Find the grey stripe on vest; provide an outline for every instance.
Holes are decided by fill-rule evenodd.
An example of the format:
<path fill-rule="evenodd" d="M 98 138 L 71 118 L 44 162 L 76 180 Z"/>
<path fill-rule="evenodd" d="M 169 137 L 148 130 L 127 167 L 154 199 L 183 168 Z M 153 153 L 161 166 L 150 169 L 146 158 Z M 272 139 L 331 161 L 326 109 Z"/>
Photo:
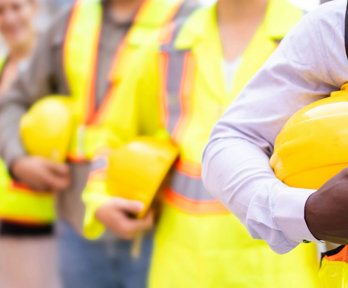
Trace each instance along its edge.
<path fill-rule="evenodd" d="M 106 157 L 102 157 L 93 161 L 90 168 L 90 172 L 93 172 L 101 170 L 106 170 L 108 166 L 108 162 Z"/>
<path fill-rule="evenodd" d="M 181 21 L 182 22 L 176 23 L 173 33 L 172 38 L 170 42 L 161 46 L 161 52 L 164 53 L 168 56 L 168 68 L 166 77 L 167 81 L 165 85 L 166 92 L 165 97 L 167 97 L 166 101 L 168 106 L 168 117 L 167 130 L 172 134 L 179 120 L 182 113 L 181 109 L 180 96 L 180 89 L 182 85 L 182 80 L 184 72 L 186 55 L 191 51 L 189 50 L 180 50 L 176 49 L 174 44 L 178 34 L 183 26 L 185 22 Z"/>
<path fill-rule="evenodd" d="M 174 21 L 185 21 L 193 12 L 199 8 L 203 7 L 202 6 L 199 2 L 187 0 L 185 0 L 179 9 L 174 17 L 173 16 Z"/>
<path fill-rule="evenodd" d="M 184 174 L 177 170 L 174 170 L 173 175 L 172 173 L 171 180 L 169 186 L 173 192 L 192 200 L 199 201 L 208 201 L 215 200 L 205 189 L 202 182 L 200 178 L 193 178 L 189 176 Z"/>
<path fill-rule="evenodd" d="M 185 22 L 181 20 L 174 29 L 171 41 L 166 44 L 161 46 L 162 53 L 166 53 L 168 56 L 168 60 L 167 83 L 165 83 L 168 111 L 168 120 L 167 129 L 172 134 L 181 116 L 182 112 L 180 100 L 180 89 L 182 86 L 182 81 L 184 74 L 186 56 L 192 51 L 190 50 L 178 50 L 175 46 L 175 41 L 179 33 Z M 192 200 L 199 201 L 208 201 L 215 200 L 205 189 L 201 180 L 200 179 L 193 178 L 175 169 L 172 175 L 169 186 L 173 192 Z"/>

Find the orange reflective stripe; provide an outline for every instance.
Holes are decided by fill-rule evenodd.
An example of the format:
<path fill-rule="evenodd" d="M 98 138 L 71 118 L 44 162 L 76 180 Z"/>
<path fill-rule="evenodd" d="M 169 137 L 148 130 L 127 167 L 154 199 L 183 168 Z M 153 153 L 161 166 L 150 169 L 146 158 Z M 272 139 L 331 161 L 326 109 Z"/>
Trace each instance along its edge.
<path fill-rule="evenodd" d="M 99 52 L 98 54 L 100 38 L 101 30 L 99 28 L 97 38 L 98 40 L 94 42 L 93 53 L 93 58 L 91 59 L 92 65 L 91 74 L 91 83 L 90 81 L 89 95 L 87 103 L 87 108 L 85 117 L 84 121 L 86 125 L 90 125 L 93 121 L 94 115 L 97 113 L 95 105 L 96 103 L 96 90 L 97 72 L 98 58 Z"/>
<path fill-rule="evenodd" d="M 68 162 L 77 163 L 84 163 L 86 162 L 86 158 L 83 156 L 78 156 L 68 155 L 67 160 Z"/>
<path fill-rule="evenodd" d="M 187 161 L 185 161 L 180 158 L 175 164 L 175 168 L 179 171 L 193 178 L 201 178 L 201 164 Z"/>
<path fill-rule="evenodd" d="M 120 67 L 119 66 L 120 59 L 123 59 L 125 54 L 127 53 L 128 44 L 128 40 L 131 36 L 132 32 L 130 30 L 123 39 L 117 50 L 112 63 L 111 68 L 108 75 L 109 80 L 111 84 L 106 96 L 99 107 L 98 111 L 94 111 L 93 116 L 91 113 L 88 124 L 99 124 L 102 120 L 105 111 L 111 99 L 116 95 L 118 83 L 115 79 L 115 75 L 118 75 L 117 71 Z M 141 18 L 145 15 L 150 6 L 150 0 L 145 0 L 137 12 L 133 20 L 133 26 L 140 22 L 141 22 Z M 178 2 L 175 8 L 168 14 L 166 19 L 163 24 L 171 20 L 175 15 L 181 6 L 182 2 Z M 94 104 L 96 99 L 92 99 Z"/>
<path fill-rule="evenodd" d="M 86 123 L 88 123 L 89 119 L 93 113 L 95 108 L 95 92 L 97 69 L 98 55 L 98 51 L 100 39 L 101 30 L 99 27 L 93 34 L 88 36 L 93 38 L 94 40 L 92 41 L 93 45 L 90 62 L 92 63 L 92 67 L 89 72 L 89 75 L 84 84 L 89 85 L 87 98 L 86 109 L 86 113 L 84 121 Z M 82 5 L 84 5 L 84 0 L 77 0 L 75 3 L 68 23 L 67 30 L 65 37 L 64 42 L 67 42 L 73 35 L 73 25 L 77 20 L 78 14 L 80 10 Z M 64 44 L 63 51 L 63 62 L 66 58 L 64 55 L 68 53 L 67 48 L 68 50 L 68 45 Z"/>
<path fill-rule="evenodd" d="M 159 54 L 159 59 L 161 83 L 160 91 L 161 115 L 162 122 L 172 136 L 173 142 L 178 142 L 187 126 L 187 124 L 191 117 L 191 105 L 189 96 L 191 93 L 194 80 L 195 64 L 191 51 L 178 51 L 174 55 L 170 55 L 172 47 L 163 46 Z"/>
<path fill-rule="evenodd" d="M 23 219 L 23 217 L 18 217 L 14 216 L 8 217 L 4 215 L 0 215 L 0 219 L 5 222 L 9 222 L 15 224 L 26 226 L 37 226 L 46 225 L 46 223 L 41 222 L 43 221 L 39 221 L 36 219 L 27 217 L 26 219 Z"/>
<path fill-rule="evenodd" d="M 348 246 L 346 245 L 341 251 L 334 255 L 329 256 L 327 255 L 324 256 L 325 259 L 329 261 L 344 262 L 348 264 Z"/>
<path fill-rule="evenodd" d="M 46 196 L 53 193 L 41 191 L 35 191 L 31 189 L 26 185 L 22 183 L 14 182 L 16 181 L 11 181 L 9 185 L 10 185 L 10 189 L 16 190 L 16 192 L 25 193 L 34 194 L 38 196 Z"/>
<path fill-rule="evenodd" d="M 190 199 L 186 197 L 175 192 L 168 187 L 165 191 L 165 199 L 171 204 L 183 211 L 192 214 L 199 214 L 203 215 L 212 214 L 226 214 L 230 213 L 226 207 L 217 200 L 196 200 Z"/>
<path fill-rule="evenodd" d="M 192 93 L 196 68 L 195 60 L 191 50 L 180 50 L 175 47 L 175 40 L 182 27 L 182 22 L 181 25 L 177 25 L 173 31 L 170 31 L 170 35 L 161 46 L 161 50 L 159 54 L 159 60 L 161 76 L 161 95 L 162 117 L 164 125 L 171 135 L 173 140 L 180 145 L 182 137 L 188 127 L 192 117 Z M 180 159 L 175 163 L 175 168 L 171 176 L 169 185 L 165 193 L 165 197 L 171 204 L 180 209 L 189 213 L 196 214 L 214 214 L 229 213 L 227 209 L 210 195 L 203 186 L 201 179 L 201 164 Z"/>
<path fill-rule="evenodd" d="M 99 107 L 96 107 L 96 81 L 100 38 L 102 21 L 98 17 L 102 18 L 102 5 L 101 1 L 95 0 L 78 0 L 74 6 L 71 13 L 65 39 L 63 55 L 67 77 L 75 100 L 75 113 L 77 117 L 77 128 L 83 127 L 87 134 L 90 126 L 101 125 L 106 118 L 113 100 L 117 96 L 119 80 L 129 66 L 129 61 L 135 52 L 137 45 L 143 45 L 144 41 L 152 36 L 160 36 L 161 27 L 165 24 L 171 21 L 183 4 L 183 0 L 170 1 L 146 0 L 142 2 L 133 21 L 132 26 L 121 42 L 113 58 L 108 76 L 109 84 L 109 88 Z M 68 159 L 73 162 L 79 162 L 86 161 L 86 151 L 90 152 L 90 150 L 85 148 L 89 144 L 84 142 L 84 135 L 75 135 L 71 151 Z M 88 35 L 87 48 L 78 46 L 82 42 L 78 36 L 83 34 L 78 32 L 85 31 L 80 27 L 88 27 L 88 21 L 83 21 L 84 25 L 79 25 L 82 18 L 88 16 L 88 13 L 95 17 L 91 20 L 89 30 L 92 32 Z M 74 53 L 79 56 L 77 48 L 82 49 L 86 49 L 81 53 L 82 65 L 74 64 Z M 91 11 L 96 11 L 98 7 L 98 13 L 91 13 Z M 79 70 L 79 67 L 84 67 L 83 71 Z M 147 35 L 150 37 L 144 37 L 141 35 Z M 157 17 L 153 17 L 157 13 Z"/>
<path fill-rule="evenodd" d="M 191 94 L 194 81 L 194 73 L 195 69 L 194 60 L 192 52 L 186 52 L 184 60 L 184 65 L 181 79 L 181 83 L 179 93 L 181 112 L 177 123 L 173 131 L 172 136 L 174 141 L 179 142 L 179 141 L 188 125 L 187 125 L 191 117 L 191 104 L 190 102 L 191 98 L 189 97 Z"/>
<path fill-rule="evenodd" d="M 168 126 L 168 120 L 169 114 L 168 107 L 168 103 L 166 95 L 167 87 L 166 82 L 167 84 L 168 78 L 168 73 L 169 57 L 167 53 L 163 51 L 159 53 L 159 57 L 158 62 L 159 60 L 159 68 L 160 86 L 160 92 L 161 120 L 165 128 L 166 127 Z"/>
<path fill-rule="evenodd" d="M 106 180 L 107 178 L 108 158 L 107 154 L 103 155 L 101 154 L 93 160 L 88 178 L 88 182 L 90 180 Z"/>
<path fill-rule="evenodd" d="M 166 26 L 161 32 L 160 37 L 160 43 L 162 43 L 162 45 L 166 45 L 170 43 L 173 38 L 175 29 L 175 23 L 172 22 L 167 25 Z"/>

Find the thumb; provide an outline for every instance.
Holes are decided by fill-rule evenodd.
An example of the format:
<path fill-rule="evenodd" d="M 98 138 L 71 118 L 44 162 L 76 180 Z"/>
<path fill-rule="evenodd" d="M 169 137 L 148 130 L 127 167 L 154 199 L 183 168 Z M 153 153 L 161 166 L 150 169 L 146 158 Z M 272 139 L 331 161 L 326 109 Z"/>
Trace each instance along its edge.
<path fill-rule="evenodd" d="M 133 200 L 129 200 L 124 198 L 119 197 L 115 197 L 113 200 L 115 206 L 125 212 L 132 213 L 137 213 L 144 209 L 144 205 L 142 202 Z"/>

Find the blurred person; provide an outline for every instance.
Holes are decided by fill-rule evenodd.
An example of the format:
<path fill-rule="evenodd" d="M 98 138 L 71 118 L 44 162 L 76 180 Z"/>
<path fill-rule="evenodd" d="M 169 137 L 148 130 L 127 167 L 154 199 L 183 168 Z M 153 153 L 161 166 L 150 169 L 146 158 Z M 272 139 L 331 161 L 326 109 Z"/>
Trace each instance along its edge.
<path fill-rule="evenodd" d="M 330 116 L 338 121 L 347 114 L 345 106 L 346 98 L 321 105 L 313 103 L 335 92 L 339 95 L 347 95 L 348 63 L 347 59 L 348 43 L 348 1 L 336 0 L 325 4 L 308 14 L 285 38 L 278 49 L 243 90 L 215 126 L 204 154 L 203 165 L 203 177 L 206 188 L 234 213 L 247 228 L 250 234 L 257 239 L 263 239 L 276 252 L 280 254 L 288 253 L 303 242 L 324 240 L 335 243 L 335 249 L 325 254 L 321 267 L 319 288 L 347 288 L 348 247 L 340 244 L 348 244 L 348 223 L 346 218 L 348 205 L 347 188 L 348 183 L 346 162 L 341 155 L 338 160 L 343 170 L 318 189 L 301 189 L 312 182 L 309 171 L 321 174 L 317 164 L 330 176 L 337 172 L 336 163 L 324 164 L 325 151 L 319 151 L 320 155 L 308 155 L 307 168 L 287 178 L 298 178 L 293 182 L 295 186 L 299 179 L 306 179 L 307 185 L 298 184 L 299 188 L 290 187 L 277 178 L 270 164 L 270 159 L 275 150 L 276 138 L 286 123 L 291 125 L 288 121 L 291 116 L 301 109 L 309 105 L 313 108 L 304 112 L 293 122 L 295 130 L 301 116 L 311 129 L 309 137 L 317 138 L 320 128 L 328 134 L 320 141 L 330 147 L 328 159 L 336 159 L 342 149 L 342 155 L 346 154 L 345 128 L 335 128 L 326 124 Z M 297 139 L 306 143 L 306 134 L 303 138 L 292 139 L 287 135 L 289 150 L 277 159 L 285 159 L 286 154 L 293 159 L 300 155 L 304 144 L 292 145 Z M 313 119 L 324 119 L 321 126 Z M 337 113 L 337 106 L 343 108 Z M 334 145 L 328 141 L 335 139 Z M 313 147 L 318 141 L 313 140 Z M 324 179 L 318 175 L 317 180 Z M 327 172 L 333 167 L 332 173 Z M 331 99 L 335 100 L 335 93 Z M 302 114 L 307 113 L 308 118 Z"/>
<path fill-rule="evenodd" d="M 185 1 L 149 0 L 77 0 L 73 7 L 61 12 L 40 40 L 36 50 L 27 67 L 20 73 L 19 77 L 10 90 L 6 92 L 0 104 L 0 146 L 3 157 L 13 176 L 30 187 L 40 191 L 50 190 L 58 192 L 57 206 L 61 219 L 58 236 L 60 267 L 64 287 L 84 288 L 135 287 L 140 288 L 145 286 L 152 245 L 151 233 L 145 238 L 140 258 L 136 260 L 131 257 L 130 250 L 132 243 L 126 235 L 132 235 L 136 232 L 151 229 L 153 222 L 151 213 L 145 220 L 133 219 L 129 214 L 141 209 L 138 202 L 119 199 L 114 207 L 119 216 L 118 221 L 121 227 L 117 237 L 107 235 L 97 242 L 90 242 L 80 236 L 84 209 L 80 196 L 85 186 L 90 168 L 90 160 L 96 150 L 103 142 L 103 133 L 110 113 L 124 115 L 122 104 L 113 111 L 106 110 L 110 104 L 118 101 L 117 92 L 118 83 L 125 72 L 130 68 L 128 64 L 134 52 L 150 39 L 155 39 L 161 27 L 176 17 L 185 17 L 195 6 Z M 18 134 L 18 123 L 23 114 L 37 101 L 49 94 L 69 95 L 74 105 L 75 127 L 68 159 L 69 173 L 64 172 L 53 162 L 28 155 Z"/>
<path fill-rule="evenodd" d="M 2 204 L 0 215 L 0 248 L 1 252 L 0 263 L 0 287 L 59 287 L 59 285 L 55 243 L 53 235 L 53 225 L 44 223 L 31 223 L 20 217 L 23 215 L 14 215 L 4 217 L 3 210 L 4 203 L 7 203 L 8 198 L 18 197 L 13 203 L 19 206 L 22 202 L 20 195 L 24 189 L 15 186 L 2 162 L 1 167 L 1 187 L 0 200 Z M 0 90 L 1 94 L 5 93 L 13 82 L 19 72 L 21 65 L 26 65 L 25 61 L 29 57 L 33 50 L 36 43 L 37 36 L 34 26 L 34 20 L 38 11 L 38 3 L 34 0 L 0 0 L 0 31 L 8 47 L 8 55 L 1 61 L 1 67 Z M 33 190 L 28 193 L 35 193 Z M 31 265 L 27 266 L 29 261 Z"/>
<path fill-rule="evenodd" d="M 128 111 L 135 110 L 136 131 L 141 135 L 170 137 L 181 152 L 169 179 L 169 185 L 164 188 L 164 205 L 156 231 L 149 283 L 150 288 L 268 287 L 317 287 L 318 258 L 315 245 L 303 245 L 288 255 L 280 256 L 273 252 L 264 241 L 253 240 L 239 220 L 203 188 L 201 177 L 201 157 L 213 126 L 244 86 L 274 51 L 284 36 L 301 17 L 302 12 L 284 0 L 255 0 L 251 1 L 229 0 L 219 0 L 215 5 L 195 11 L 189 18 L 170 27 L 163 37 L 161 45 L 155 43 L 143 49 L 136 60 L 138 73 L 126 76 L 120 84 L 119 97 L 128 97 Z M 95 185 L 105 182 L 103 173 L 109 173 L 103 150 L 95 165 L 98 169 L 92 173 L 83 196 L 88 211 L 95 211 L 94 219 L 87 213 L 86 229 L 101 229 L 101 223 L 116 233 L 119 229 L 117 221 L 118 215 L 113 202 L 118 200 L 107 193 L 108 186 Z M 115 114 L 109 121 L 116 124 L 113 133 L 121 139 L 123 130 L 117 125 L 119 116 Z M 261 103 L 264 96 L 261 90 L 258 96 Z"/>
<path fill-rule="evenodd" d="M 55 243 L 52 224 L 44 222 L 32 222 L 21 213 L 12 205 L 25 205 L 19 208 L 26 211 L 26 205 L 37 204 L 37 209 L 42 209 L 41 203 L 35 195 L 31 197 L 31 202 L 27 203 L 28 195 L 22 196 L 29 193 L 33 195 L 37 192 L 24 188 L 12 181 L 3 163 L 0 163 L 0 243 L 0 287 L 11 288 L 34 287 L 32 288 L 60 287 L 58 273 Z M 7 55 L 1 60 L 0 89 L 0 95 L 6 93 L 17 76 L 22 65 L 26 65 L 26 61 L 34 49 L 37 39 L 37 34 L 33 24 L 38 11 L 38 4 L 36 0 L 0 0 L 0 31 L 8 49 Z M 30 211 L 25 215 L 30 217 Z"/>
<path fill-rule="evenodd" d="M 4 0 L 0 2 L 0 32 L 6 43 L 8 50 L 8 56 L 2 60 L 1 68 L 2 72 L 0 90 L 1 93 L 7 90 L 17 75 L 19 63 L 28 58 L 33 51 L 36 41 L 36 32 L 34 26 L 34 18 L 37 16 L 38 4 L 36 0 L 30 1 L 8 1 Z"/>

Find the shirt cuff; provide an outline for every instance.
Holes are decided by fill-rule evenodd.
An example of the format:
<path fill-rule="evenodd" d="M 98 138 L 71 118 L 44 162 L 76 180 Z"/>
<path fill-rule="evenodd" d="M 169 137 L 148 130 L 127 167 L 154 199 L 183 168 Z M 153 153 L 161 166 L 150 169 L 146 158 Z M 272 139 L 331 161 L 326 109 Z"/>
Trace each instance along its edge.
<path fill-rule="evenodd" d="M 309 242 L 320 242 L 320 240 L 316 239 L 312 234 L 308 228 L 307 224 L 305 220 L 305 205 L 309 197 L 316 191 L 308 189 L 294 188 L 289 187 L 282 183 L 283 188 L 278 190 L 278 192 L 274 201 L 273 218 L 274 221 L 278 227 L 290 241 L 294 243 Z"/>

